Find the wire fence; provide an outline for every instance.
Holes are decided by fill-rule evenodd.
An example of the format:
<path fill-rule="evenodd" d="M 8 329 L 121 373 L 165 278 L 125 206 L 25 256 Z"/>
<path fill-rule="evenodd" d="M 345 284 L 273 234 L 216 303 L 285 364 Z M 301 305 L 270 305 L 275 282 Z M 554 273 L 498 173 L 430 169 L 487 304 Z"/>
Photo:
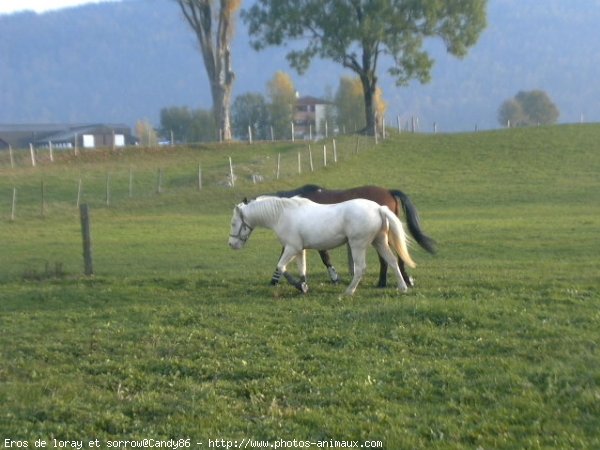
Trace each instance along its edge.
<path fill-rule="evenodd" d="M 116 150 L 108 149 L 79 151 L 76 156 L 71 149 L 51 150 L 47 148 L 0 152 L 0 173 L 4 179 L 0 181 L 5 200 L 0 203 L 6 205 L 0 214 L 12 222 L 33 215 L 44 217 L 56 210 L 63 211 L 62 207 L 78 207 L 83 203 L 89 203 L 97 207 L 110 207 L 124 203 L 124 201 L 177 192 L 219 187 L 224 189 L 254 185 L 316 172 L 332 167 L 379 142 L 382 137 L 355 136 L 343 138 L 343 144 L 337 138 L 316 142 L 296 142 L 282 147 L 282 152 L 269 153 L 266 146 L 250 145 L 240 151 L 240 146 L 220 148 L 203 159 L 203 152 L 186 151 L 184 156 L 175 148 L 148 148 L 130 147 Z M 140 153 L 159 156 L 145 158 Z M 231 155 L 226 154 L 228 148 L 232 149 Z M 248 148 L 256 150 L 248 154 Z"/>

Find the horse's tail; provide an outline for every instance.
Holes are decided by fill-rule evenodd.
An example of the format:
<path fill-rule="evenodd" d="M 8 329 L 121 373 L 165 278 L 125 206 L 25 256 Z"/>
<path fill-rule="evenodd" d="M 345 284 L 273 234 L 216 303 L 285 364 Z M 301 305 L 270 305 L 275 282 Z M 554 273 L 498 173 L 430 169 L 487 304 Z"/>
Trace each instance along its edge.
<path fill-rule="evenodd" d="M 413 268 L 417 266 L 412 259 L 408 251 L 407 241 L 401 220 L 386 206 L 381 206 L 380 211 L 383 219 L 387 221 L 389 228 L 388 239 L 394 249 L 403 262 Z"/>
<path fill-rule="evenodd" d="M 410 233 L 420 246 L 429 252 L 433 254 L 436 252 L 435 241 L 431 238 L 423 233 L 421 229 L 419 216 L 416 208 L 408 196 L 400 190 L 390 190 L 389 192 L 395 197 L 399 198 L 406 218 L 408 229 Z"/>

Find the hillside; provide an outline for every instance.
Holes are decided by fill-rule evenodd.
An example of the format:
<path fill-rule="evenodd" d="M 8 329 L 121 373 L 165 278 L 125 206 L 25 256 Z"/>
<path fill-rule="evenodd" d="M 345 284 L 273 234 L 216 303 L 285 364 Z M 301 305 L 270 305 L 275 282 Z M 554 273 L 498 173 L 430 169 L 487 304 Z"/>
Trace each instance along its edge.
<path fill-rule="evenodd" d="M 14 169 L 4 154 L 0 154 L 0 421 L 2 432 L 32 449 L 37 439 L 56 443 L 97 439 L 101 447 L 144 446 L 142 439 L 153 439 L 154 447 L 209 447 L 220 437 L 246 443 L 262 440 L 266 447 L 293 446 L 292 439 L 309 442 L 355 441 L 366 447 L 391 449 L 474 448 L 600 448 L 600 393 L 598 247 L 600 231 L 600 125 L 567 125 L 561 126 L 448 134 L 395 134 L 380 144 L 351 136 L 338 140 L 338 162 L 322 167 L 321 144 L 312 144 L 314 171 L 308 169 L 306 143 L 257 143 L 169 148 L 84 151 L 80 156 L 57 152 L 54 164 L 41 153 L 38 166 L 32 168 L 26 152 L 17 152 Z M 302 295 L 286 283 L 274 288 L 268 284 L 281 248 L 271 230 L 255 229 L 244 250 L 234 251 L 227 246 L 232 208 L 242 198 L 311 182 L 336 187 L 375 183 L 405 191 L 417 205 L 424 230 L 438 242 L 438 253 L 433 257 L 415 245 L 409 249 L 418 266 L 410 271 L 418 284 L 406 294 L 375 287 L 377 267 L 374 252 L 369 251 L 369 270 L 353 298 L 339 297 L 348 282 L 345 248 L 332 252 L 343 283 L 331 284 L 315 252 L 308 252 L 308 294 Z M 82 200 L 91 206 L 95 277 L 82 277 L 81 234 L 77 206 L 78 183 Z M 234 188 L 221 184 L 229 172 L 229 155 L 238 177 Z M 196 184 L 199 163 L 205 183 L 200 191 Z M 297 153 L 303 157 L 303 174 L 297 174 Z M 10 221 L 11 198 L 16 198 L 16 216 Z M 253 173 L 264 175 L 262 183 L 253 184 Z M 281 159 L 280 180 L 274 170 Z"/>
<path fill-rule="evenodd" d="M 0 16 L 0 122 L 124 122 L 133 125 L 137 119 L 147 118 L 156 124 L 160 108 L 168 106 L 210 107 L 211 102 L 203 66 L 192 34 L 173 0 L 125 0 L 114 3 L 96 4 L 37 15 L 28 13 Z M 589 0 L 568 4 L 560 0 L 547 1 L 541 9 L 537 1 L 489 0 L 488 26 L 478 43 L 462 62 L 447 56 L 439 43 L 428 43 L 436 59 L 432 83 L 425 86 L 414 84 L 398 89 L 385 73 L 385 59 L 380 66 L 381 84 L 389 105 L 389 121 L 394 124 L 397 114 L 407 118 L 414 114 L 420 117 L 422 130 L 430 131 L 434 121 L 442 131 L 471 130 L 477 125 L 480 129 L 497 127 L 496 112 L 502 101 L 514 95 L 518 90 L 539 88 L 547 91 L 561 110 L 561 122 L 578 122 L 583 114 L 584 121 L 600 121 L 600 103 L 592 101 L 600 90 L 599 80 L 594 75 L 600 60 L 597 44 L 596 24 L 600 21 L 600 3 Z M 290 71 L 284 57 L 285 49 L 272 49 L 258 54 L 249 48 L 244 25 L 239 23 L 234 48 L 234 67 L 237 73 L 236 94 L 252 91 L 264 92 L 266 82 L 276 70 Z M 339 77 L 348 73 L 331 63 L 316 61 L 304 77 L 292 73 L 300 93 L 319 96 L 337 88 Z"/>

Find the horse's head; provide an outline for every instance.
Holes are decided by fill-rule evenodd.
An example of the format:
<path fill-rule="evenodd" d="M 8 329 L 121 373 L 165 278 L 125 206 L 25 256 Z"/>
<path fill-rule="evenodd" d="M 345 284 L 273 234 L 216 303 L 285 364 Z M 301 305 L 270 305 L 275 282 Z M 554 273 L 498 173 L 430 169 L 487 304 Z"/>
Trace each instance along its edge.
<path fill-rule="evenodd" d="M 249 238 L 253 230 L 253 228 L 244 220 L 243 210 L 248 203 L 245 198 L 243 202 L 237 205 L 234 209 L 232 218 L 228 244 L 233 249 L 241 249 L 245 244 Z"/>

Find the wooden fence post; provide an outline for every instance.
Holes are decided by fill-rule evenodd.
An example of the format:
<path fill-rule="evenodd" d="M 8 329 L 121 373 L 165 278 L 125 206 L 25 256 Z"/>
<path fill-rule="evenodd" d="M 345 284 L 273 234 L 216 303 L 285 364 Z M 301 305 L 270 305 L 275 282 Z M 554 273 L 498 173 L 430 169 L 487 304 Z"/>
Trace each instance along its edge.
<path fill-rule="evenodd" d="M 202 174 L 201 165 L 199 162 L 198 167 L 198 181 L 197 185 L 199 192 L 202 188 Z"/>
<path fill-rule="evenodd" d="M 33 167 L 37 166 L 36 165 L 35 151 L 34 150 L 33 145 L 34 144 L 30 143 L 30 148 L 31 162 Z"/>
<path fill-rule="evenodd" d="M 12 205 L 11 214 L 11 222 L 14 222 L 16 217 L 16 203 L 17 191 L 16 187 L 13 187 Z"/>
<path fill-rule="evenodd" d="M 11 165 L 11 169 L 14 169 L 14 157 L 12 147 L 9 143 L 9 152 Z"/>
<path fill-rule="evenodd" d="M 281 153 L 278 153 L 277 162 L 277 168 L 276 175 L 276 179 L 279 180 L 280 174 L 280 169 Z"/>
<path fill-rule="evenodd" d="M 40 213 L 42 218 L 46 217 L 45 216 L 45 184 L 43 180 L 41 182 L 41 198 Z"/>
<path fill-rule="evenodd" d="M 110 184 L 111 178 L 110 173 L 107 173 L 106 180 L 105 198 L 105 202 L 107 207 L 110 207 Z"/>
<path fill-rule="evenodd" d="M 337 164 L 337 154 L 336 141 L 334 138 L 332 141 L 333 149 L 333 151 L 334 163 Z"/>
<path fill-rule="evenodd" d="M 78 183 L 77 202 L 76 204 L 78 209 L 80 207 L 80 203 L 82 190 L 82 179 L 80 176 Z"/>
<path fill-rule="evenodd" d="M 231 181 L 231 185 L 232 189 L 235 185 L 233 168 L 232 159 L 229 155 L 230 176 Z"/>
<path fill-rule="evenodd" d="M 94 274 L 93 263 L 92 251 L 91 230 L 89 214 L 89 209 L 87 204 L 81 204 L 80 207 L 80 217 L 82 230 L 83 246 L 84 269 L 84 273 L 86 276 L 90 276 Z"/>

